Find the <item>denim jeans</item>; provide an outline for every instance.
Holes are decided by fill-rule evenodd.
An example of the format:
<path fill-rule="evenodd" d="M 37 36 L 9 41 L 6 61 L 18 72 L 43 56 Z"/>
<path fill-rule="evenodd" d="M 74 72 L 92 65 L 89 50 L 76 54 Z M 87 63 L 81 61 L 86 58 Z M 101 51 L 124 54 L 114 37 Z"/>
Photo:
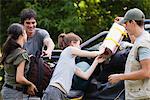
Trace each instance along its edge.
<path fill-rule="evenodd" d="M 16 90 L 5 87 L 3 87 L 1 91 L 2 96 L 3 100 L 23 100 L 23 92 L 21 91 Z"/>
<path fill-rule="evenodd" d="M 57 88 L 53 86 L 51 86 L 49 85 L 46 89 L 43 96 L 42 100 L 69 100 L 65 94 L 60 90 Z"/>

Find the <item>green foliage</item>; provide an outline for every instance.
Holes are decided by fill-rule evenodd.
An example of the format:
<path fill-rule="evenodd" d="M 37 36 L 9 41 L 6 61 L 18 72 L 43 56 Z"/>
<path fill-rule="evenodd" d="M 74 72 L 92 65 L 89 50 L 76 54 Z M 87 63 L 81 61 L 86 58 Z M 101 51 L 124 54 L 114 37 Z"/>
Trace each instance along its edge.
<path fill-rule="evenodd" d="M 143 12 L 144 10 L 145 15 L 147 16 L 145 17 L 150 19 L 150 1 L 148 0 L 139 0 L 138 4 L 137 2 L 138 6 L 142 9 Z"/>
<path fill-rule="evenodd" d="M 77 34 L 82 37 L 84 41 L 98 33 L 104 30 L 109 30 L 112 24 L 115 17 L 118 16 L 123 16 L 128 9 L 135 7 L 142 9 L 146 16 L 146 18 L 150 18 L 150 11 L 149 13 L 150 8 L 150 4 L 149 0 L 43 0 L 1 0 L 0 7 L 1 7 L 0 12 L 1 12 L 0 31 L 0 46 L 6 39 L 6 32 L 7 28 L 11 23 L 20 21 L 19 16 L 21 10 L 25 8 L 32 8 L 37 12 L 38 16 L 38 21 L 37 19 L 38 25 L 37 27 L 47 29 L 55 43 L 56 45 L 57 43 L 57 38 L 60 33 L 65 32 L 65 33 L 69 32 L 73 32 Z"/>
<path fill-rule="evenodd" d="M 0 17 L 1 21 L 0 26 L 0 48 L 2 44 L 6 39 L 7 35 L 6 32 L 7 28 L 11 23 L 18 22 L 19 18 L 18 17 L 21 10 L 25 7 L 24 5 L 24 1 L 20 0 L 1 0 L 0 3 L 0 8 L 1 6 L 0 13 Z"/>

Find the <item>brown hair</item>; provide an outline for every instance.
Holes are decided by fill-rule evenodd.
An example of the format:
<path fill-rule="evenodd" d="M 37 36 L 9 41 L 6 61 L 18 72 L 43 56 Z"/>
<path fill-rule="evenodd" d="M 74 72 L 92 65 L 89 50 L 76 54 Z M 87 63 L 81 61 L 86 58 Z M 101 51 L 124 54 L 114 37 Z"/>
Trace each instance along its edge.
<path fill-rule="evenodd" d="M 33 18 L 36 20 L 37 16 L 36 12 L 32 9 L 28 8 L 24 9 L 23 9 L 20 14 L 21 24 L 24 24 L 25 20 Z"/>
<path fill-rule="evenodd" d="M 58 37 L 58 46 L 62 49 L 63 49 L 69 46 L 71 42 L 71 41 L 78 42 L 76 41 L 81 41 L 82 43 L 82 39 L 77 35 L 71 32 L 72 33 L 64 34 L 66 33 L 61 33 Z"/>
<path fill-rule="evenodd" d="M 19 45 L 16 41 L 19 37 L 19 36 L 23 34 L 24 27 L 20 24 L 18 23 L 14 23 L 12 24 L 8 27 L 7 32 L 8 36 L 7 39 L 3 45 L 2 50 L 2 56 L 1 63 L 4 64 L 6 57 L 14 50 L 20 47 L 21 49 L 21 45 Z"/>
<path fill-rule="evenodd" d="M 144 25 L 144 20 L 135 20 L 135 21 L 139 27 L 145 26 Z M 133 20 L 129 20 L 130 24 L 132 21 Z"/>

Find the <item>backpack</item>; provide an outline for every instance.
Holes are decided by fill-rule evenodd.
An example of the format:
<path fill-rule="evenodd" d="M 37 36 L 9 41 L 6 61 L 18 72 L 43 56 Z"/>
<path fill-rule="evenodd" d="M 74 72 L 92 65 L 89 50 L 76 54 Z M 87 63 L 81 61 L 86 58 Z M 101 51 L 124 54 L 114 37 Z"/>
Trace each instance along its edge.
<path fill-rule="evenodd" d="M 103 71 L 99 72 L 99 74 L 96 79 L 102 83 L 106 83 L 108 80 L 108 76 L 112 74 L 119 73 L 124 73 L 126 61 L 129 53 L 131 49 L 132 48 L 127 48 L 122 50 L 121 50 L 117 52 L 113 55 L 112 56 L 109 62 L 107 63 L 103 63 L 102 66 L 102 70 Z"/>
<path fill-rule="evenodd" d="M 82 100 L 125 100 L 125 94 L 124 81 L 119 81 L 119 82 L 115 84 L 111 84 L 108 82 L 107 82 L 103 84 L 100 82 L 94 82 L 95 80 L 92 82 L 91 80 L 91 85 L 90 83 L 89 87 L 86 92 L 83 98 L 85 98 Z"/>
<path fill-rule="evenodd" d="M 31 56 L 30 59 L 30 66 L 29 70 L 27 74 L 27 79 L 33 83 L 34 84 L 35 84 L 38 90 L 38 93 L 37 91 L 36 96 L 41 97 L 43 96 L 43 91 L 45 90 L 49 83 L 53 73 L 54 69 L 54 67 L 51 67 L 50 64 L 49 64 L 41 58 L 41 54 L 42 53 L 38 52 L 37 51 L 36 56 Z M 26 94 L 27 87 L 25 87 L 25 92 Z"/>

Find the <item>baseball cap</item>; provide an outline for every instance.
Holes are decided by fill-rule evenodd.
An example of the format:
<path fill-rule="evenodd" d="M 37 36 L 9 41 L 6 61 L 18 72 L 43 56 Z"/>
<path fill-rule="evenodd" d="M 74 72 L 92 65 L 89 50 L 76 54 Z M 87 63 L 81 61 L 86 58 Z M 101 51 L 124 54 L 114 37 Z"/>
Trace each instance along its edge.
<path fill-rule="evenodd" d="M 144 14 L 141 10 L 137 8 L 133 8 L 133 9 L 128 10 L 124 16 L 124 17 L 121 21 L 120 23 L 123 24 L 128 21 L 131 20 L 138 20 L 136 21 L 144 20 L 145 19 L 145 15 Z"/>

